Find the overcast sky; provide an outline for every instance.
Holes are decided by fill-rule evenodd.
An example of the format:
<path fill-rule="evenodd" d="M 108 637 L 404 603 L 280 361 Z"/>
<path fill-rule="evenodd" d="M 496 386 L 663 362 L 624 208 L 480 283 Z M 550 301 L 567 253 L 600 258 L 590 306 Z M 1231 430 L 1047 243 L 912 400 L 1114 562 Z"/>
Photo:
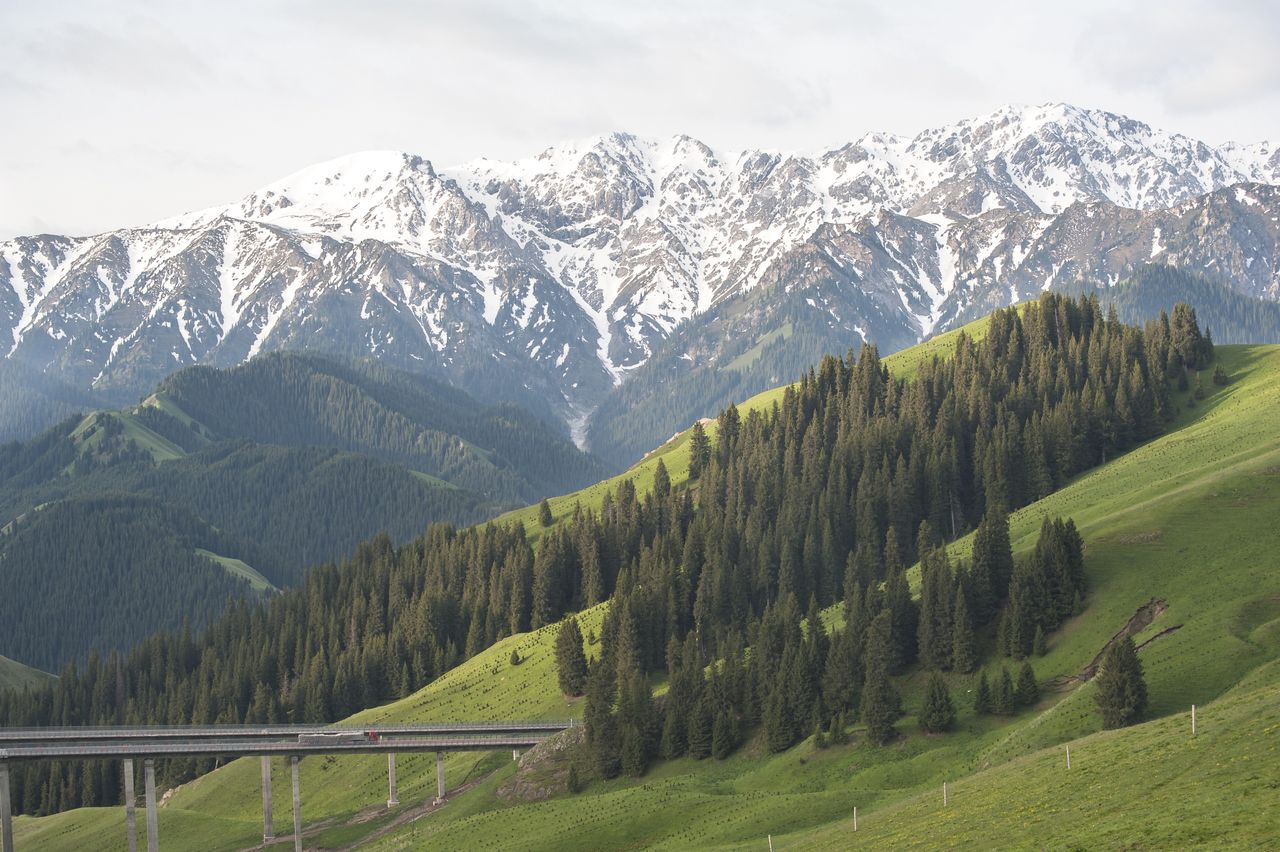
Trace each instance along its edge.
<path fill-rule="evenodd" d="M 1280 5 L 1266 0 L 1164 0 L 1152 3 L 1076 2 L 899 2 L 587 0 L 458 0 L 451 2 L 392 0 L 0 0 L 0 238 L 31 232 L 84 233 L 131 225 L 226 201 L 307 165 L 357 150 L 412 150 L 444 167 L 480 156 L 511 158 L 530 155 L 555 142 L 618 129 L 651 136 L 685 132 L 719 148 L 815 149 L 848 141 L 871 129 L 906 133 L 991 111 L 1002 104 L 1060 101 L 1115 111 L 1213 143 L 1280 138 Z"/>

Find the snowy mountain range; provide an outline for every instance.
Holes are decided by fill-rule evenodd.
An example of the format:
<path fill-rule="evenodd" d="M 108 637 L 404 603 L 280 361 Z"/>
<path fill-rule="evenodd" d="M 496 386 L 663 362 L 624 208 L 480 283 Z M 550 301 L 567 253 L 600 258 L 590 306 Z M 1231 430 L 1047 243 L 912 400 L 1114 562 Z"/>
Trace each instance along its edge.
<path fill-rule="evenodd" d="M 1011 108 L 908 138 L 876 133 L 834 149 L 808 153 L 717 151 L 687 136 L 647 140 L 620 133 L 556 146 L 516 163 L 479 160 L 446 170 L 407 152 L 368 152 L 313 166 L 225 206 L 90 237 L 37 235 L 0 243 L 0 335 L 6 356 L 70 385 L 128 398 L 189 363 L 232 365 L 266 351 L 306 348 L 347 356 L 369 356 L 446 378 L 483 398 L 512 399 L 569 425 L 580 442 L 593 432 L 592 411 L 627 412 L 626 384 L 638 371 L 741 370 L 800 330 L 846 348 L 866 339 L 895 350 L 976 313 L 1079 281 L 1115 283 L 1150 261 L 1189 268 L 1257 298 L 1280 299 L 1280 149 L 1268 143 L 1216 147 L 1107 112 L 1053 104 Z"/>

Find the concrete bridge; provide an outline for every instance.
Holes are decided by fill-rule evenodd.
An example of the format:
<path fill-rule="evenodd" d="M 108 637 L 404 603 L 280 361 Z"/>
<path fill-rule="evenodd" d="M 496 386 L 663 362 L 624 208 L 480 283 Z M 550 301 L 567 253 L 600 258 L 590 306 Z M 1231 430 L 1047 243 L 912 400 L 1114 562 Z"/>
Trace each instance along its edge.
<path fill-rule="evenodd" d="M 148 852 L 159 852 L 154 765 L 156 758 L 260 755 L 261 760 L 265 842 L 275 839 L 272 821 L 271 756 L 287 757 L 291 766 L 294 846 L 301 852 L 300 796 L 298 762 L 308 754 L 388 754 L 388 808 L 398 804 L 395 757 L 397 753 L 436 752 L 437 802 L 444 800 L 444 753 L 448 751 L 487 751 L 512 749 L 514 757 L 552 735 L 575 725 L 574 721 L 537 721 L 352 727 L 305 725 L 50 728 L 0 729 L 0 838 L 3 852 L 14 852 L 10 796 L 9 763 L 19 761 L 120 758 L 123 762 L 126 826 L 130 852 L 137 852 L 134 780 L 134 759 L 143 759 Z"/>

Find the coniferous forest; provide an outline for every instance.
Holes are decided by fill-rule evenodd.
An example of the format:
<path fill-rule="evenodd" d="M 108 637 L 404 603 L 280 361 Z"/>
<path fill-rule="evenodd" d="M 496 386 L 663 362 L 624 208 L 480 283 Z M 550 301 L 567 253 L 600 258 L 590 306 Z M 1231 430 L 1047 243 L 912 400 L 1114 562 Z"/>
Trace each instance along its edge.
<path fill-rule="evenodd" d="M 176 372 L 137 408 L 72 416 L 30 441 L 0 444 L 0 570 L 6 593 L 0 597 L 0 647 L 22 662 L 51 671 L 98 651 L 125 650 L 158 629 L 178 630 L 186 619 L 198 633 L 231 599 L 260 593 L 206 554 L 243 562 L 277 588 L 296 584 L 307 567 L 339 558 L 383 530 L 399 543 L 421 534 L 431 522 L 471 525 L 508 508 L 596 481 L 607 473 L 601 463 L 528 414 L 509 405 L 485 406 L 458 390 L 369 363 L 349 364 L 306 354 L 269 354 L 229 371 L 198 367 Z"/>
<path fill-rule="evenodd" d="M 560 685 L 585 692 L 587 734 L 597 775 L 640 774 L 659 756 L 725 757 L 756 729 L 772 750 L 784 750 L 816 730 L 837 740 L 857 720 L 871 742 L 890 742 L 902 707 L 892 677 L 909 667 L 967 673 L 992 654 L 1019 661 L 1043 648 L 1045 637 L 1087 604 L 1082 542 L 1070 518 L 1047 519 L 1031 554 L 1012 557 L 1006 514 L 1051 492 L 1079 473 L 1163 432 L 1174 414 L 1171 389 L 1195 382 L 1214 356 L 1192 310 L 1184 305 L 1139 329 L 1104 314 L 1096 299 L 1044 295 L 1037 304 L 995 312 L 984 340 L 959 339 L 953 358 L 925 363 L 911 382 L 891 376 L 873 347 L 821 362 L 768 411 L 721 411 L 714 440 L 696 441 L 692 481 L 675 488 L 660 466 L 652 492 L 641 495 L 625 480 L 600 506 L 544 530 L 535 553 L 521 527 L 436 528 L 399 549 L 384 537 L 363 546 L 349 560 L 310 571 L 302 585 L 262 603 L 238 602 L 205 630 L 154 634 L 128 653 L 93 657 L 45 689 L 0 695 L 3 724 L 183 723 L 329 720 L 409 692 L 505 635 L 559 621 L 565 614 L 609 600 L 597 659 L 588 666 L 562 637 Z M 16 805 L 29 814 L 118 800 L 115 766 L 51 765 L 22 766 L 15 775 Z M 1036 700 L 1038 686 L 1025 665 L 979 691 L 987 712 L 1009 713 Z M 954 704 L 941 680 L 929 690 L 927 724 L 943 732 L 954 721 Z M 168 761 L 161 774 L 174 784 L 210 767 L 207 761 Z M 972 557 L 956 563 L 943 544 L 976 529 Z M 650 676 L 666 671 L 670 691 L 660 704 L 651 699 Z M 837 603 L 843 617 L 828 631 L 819 613 Z M 919 562 L 919 597 L 913 597 L 907 571 Z"/>

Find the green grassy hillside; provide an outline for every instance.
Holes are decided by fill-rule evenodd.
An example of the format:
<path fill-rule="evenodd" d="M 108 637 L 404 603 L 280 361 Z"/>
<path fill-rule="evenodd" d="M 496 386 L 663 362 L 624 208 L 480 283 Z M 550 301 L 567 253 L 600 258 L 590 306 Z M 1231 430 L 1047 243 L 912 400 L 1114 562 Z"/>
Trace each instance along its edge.
<path fill-rule="evenodd" d="M 1089 592 L 1086 611 L 1050 637 L 1047 655 L 1033 661 L 1045 693 L 1037 708 L 1012 718 L 974 717 L 968 705 L 975 676 L 950 676 L 960 718 L 955 733 L 922 736 L 912 715 L 919 708 L 919 674 L 901 679 L 908 716 L 897 724 L 903 737 L 885 749 L 861 744 L 817 750 L 811 740 L 775 756 L 753 740 L 724 762 L 684 759 L 658 764 L 643 778 L 590 784 L 584 792 L 536 802 L 512 802 L 496 793 L 516 772 L 508 754 L 450 757 L 448 785 L 476 784 L 438 811 L 395 825 L 435 789 L 430 757 L 400 760 L 401 809 L 385 811 L 385 761 L 379 758 L 303 762 L 303 815 L 310 846 L 336 849 L 361 841 L 375 848 L 761 848 L 768 833 L 778 848 L 837 848 L 851 844 L 851 807 L 859 807 L 859 841 L 888 846 L 1183 848 L 1197 844 L 1263 849 L 1280 843 L 1280 829 L 1270 815 L 1280 778 L 1276 749 L 1280 736 L 1280 576 L 1273 567 L 1280 503 L 1280 435 L 1273 416 L 1280 402 L 1280 347 L 1219 347 L 1219 359 L 1233 381 L 1184 411 L 1168 434 L 1083 475 L 1060 491 L 1011 516 L 1014 551 L 1029 550 L 1044 516 L 1073 516 L 1085 539 Z M 580 709 L 556 694 L 551 659 L 554 629 L 508 638 L 406 700 L 356 716 L 352 722 L 574 716 Z M 243 847 L 255 843 L 260 827 L 257 764 L 238 760 L 176 792 L 161 813 L 161 835 L 167 848 Z M 1165 610 L 1137 635 L 1151 696 L 1150 722 L 1124 731 L 1100 733 L 1091 684 L 1073 680 L 1135 612 L 1155 599 Z M 19 842 L 42 849 L 123 847 L 123 814 L 118 807 L 18 821 Z M 1188 740 L 1186 710 L 1200 704 L 1201 738 Z M 287 805 L 277 793 L 276 825 L 288 825 Z M 1073 774 L 1064 773 L 1062 744 L 1072 743 Z M 584 616 L 583 633 L 599 628 L 599 608 Z M 951 806 L 941 810 L 941 782 L 950 783 Z M 282 761 L 275 771 L 278 791 L 286 782 Z M 525 660 L 515 667 L 508 661 L 514 647 Z M 957 554 L 970 547 L 966 538 L 952 545 Z M 659 452 L 678 453 L 679 441 Z"/>
<path fill-rule="evenodd" d="M 54 679 L 53 675 L 27 666 L 3 656 L 0 656 L 0 690 L 9 689 L 20 689 L 27 686 L 35 686 Z"/>

